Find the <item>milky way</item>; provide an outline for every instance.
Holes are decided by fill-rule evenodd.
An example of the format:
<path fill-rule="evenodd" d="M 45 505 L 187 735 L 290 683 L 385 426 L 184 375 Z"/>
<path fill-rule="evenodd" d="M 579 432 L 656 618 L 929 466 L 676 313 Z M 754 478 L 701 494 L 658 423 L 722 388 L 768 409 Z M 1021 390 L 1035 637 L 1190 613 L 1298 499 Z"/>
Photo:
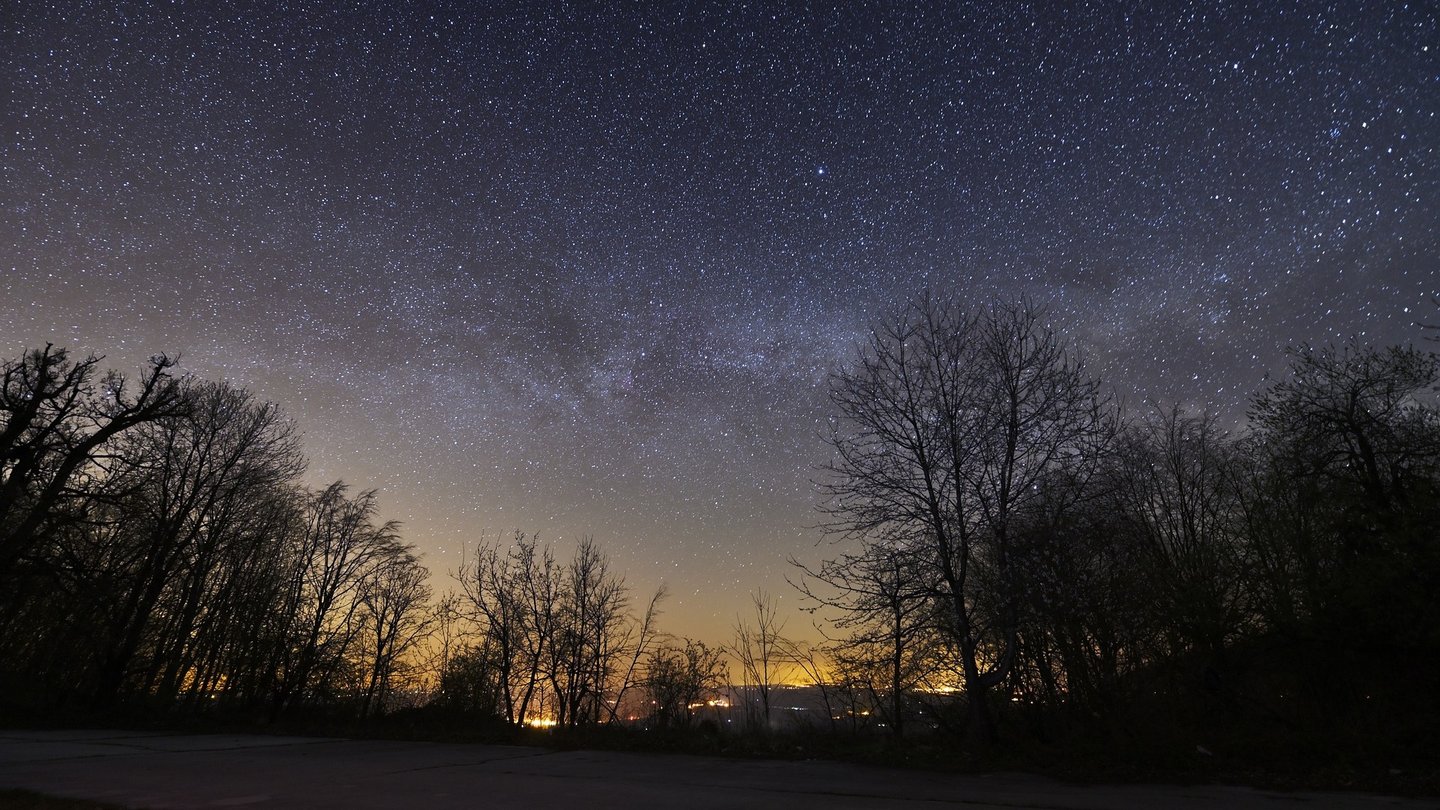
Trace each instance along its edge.
<path fill-rule="evenodd" d="M 1439 320 L 1440 29 L 1429 4 L 1084 5 L 1063 13 L 1004 3 L 825 11 L 762 2 L 730 7 L 694 3 L 345 6 L 299 3 L 227 15 L 206 4 L 18 4 L 6 12 L 0 49 L 6 94 L 0 106 L 0 350 L 6 358 L 50 340 L 131 370 L 155 351 L 182 352 L 186 370 L 239 383 L 284 406 L 305 433 L 314 482 L 340 477 L 373 488 L 441 576 L 483 532 L 535 531 L 562 544 L 591 533 L 641 588 L 670 583 L 669 630 L 719 640 L 751 588 L 785 591 L 786 555 L 816 556 L 814 467 L 824 461 L 825 376 L 849 356 L 868 322 L 927 288 L 974 298 L 1033 296 L 1127 401 L 1191 402 L 1237 417 L 1291 344 L 1358 337 L 1378 344 L 1421 339 L 1420 322 Z"/>

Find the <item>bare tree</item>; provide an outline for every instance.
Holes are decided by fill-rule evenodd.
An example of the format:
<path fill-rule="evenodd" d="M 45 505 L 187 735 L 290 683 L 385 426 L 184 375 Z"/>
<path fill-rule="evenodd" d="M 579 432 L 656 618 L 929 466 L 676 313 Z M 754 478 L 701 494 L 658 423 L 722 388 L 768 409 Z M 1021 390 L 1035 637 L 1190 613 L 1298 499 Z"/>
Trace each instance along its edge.
<path fill-rule="evenodd" d="M 307 510 L 307 520 L 288 593 L 281 614 L 291 624 L 276 669 L 278 679 L 272 704 L 272 717 L 278 716 L 298 700 L 329 687 L 331 679 L 345 662 L 361 629 L 361 592 L 370 571 L 398 544 L 397 523 L 374 524 L 377 503 L 374 491 L 365 491 L 349 498 L 347 484 L 338 481 L 311 497 Z"/>
<path fill-rule="evenodd" d="M 482 545 L 457 576 L 483 641 L 470 647 L 485 650 L 500 674 L 503 714 L 510 723 L 524 723 L 535 713 L 560 725 L 575 726 L 614 720 L 625 693 L 639 684 L 637 672 L 653 651 L 658 635 L 656 628 L 664 587 L 654 593 L 642 619 L 631 614 L 630 591 L 623 578 L 612 570 L 609 559 L 591 538 L 582 539 L 569 563 L 557 566 L 552 549 L 540 546 L 534 537 L 517 532 L 508 550 L 496 543 Z"/>
<path fill-rule="evenodd" d="M 785 663 L 797 669 L 809 683 L 819 693 L 830 732 L 838 731 L 836 711 L 840 705 L 837 667 L 834 648 L 796 640 L 786 640 L 783 654 Z"/>
<path fill-rule="evenodd" d="M 97 379 L 98 357 L 72 362 L 65 351 L 48 346 L 0 368 L 0 688 L 61 700 L 85 699 L 102 706 L 124 698 L 145 707 L 283 711 L 296 702 L 354 697 L 382 703 L 406 651 L 418 603 L 428 598 L 421 573 L 410 570 L 392 524 L 376 526 L 373 492 L 351 497 L 342 483 L 313 494 L 296 482 L 305 465 L 295 430 L 277 407 L 228 384 L 171 376 L 172 360 L 156 356 L 136 387 L 114 372 Z M 374 647 L 356 643 L 367 628 Z"/>
<path fill-rule="evenodd" d="M 509 723 L 521 724 L 545 697 L 546 665 L 554 662 L 552 649 L 561 618 L 564 571 L 549 547 L 540 547 L 535 536 L 516 531 L 507 549 L 497 542 L 480 546 L 472 562 L 463 565 L 458 577 L 477 624 L 497 662 L 502 685 L 505 715 Z"/>
<path fill-rule="evenodd" d="M 651 654 L 654 644 L 659 637 L 657 627 L 660 612 L 659 605 L 669 593 L 666 586 L 662 584 L 654 593 L 648 603 L 644 614 L 638 623 L 632 623 L 630 631 L 619 646 L 631 650 L 630 659 L 624 673 L 619 677 L 614 696 L 611 700 L 608 713 L 608 722 L 615 722 L 624 697 L 628 691 L 642 684 L 637 675 L 641 662 Z"/>
<path fill-rule="evenodd" d="M 1260 607 L 1270 622 L 1292 636 L 1368 638 L 1370 643 L 1434 644 L 1427 627 L 1437 627 L 1432 585 L 1436 572 L 1433 528 L 1440 512 L 1440 403 L 1440 355 L 1407 347 L 1371 348 L 1354 342 L 1338 347 L 1292 349 L 1290 371 L 1255 401 L 1251 414 L 1257 428 L 1255 439 L 1247 445 L 1248 474 L 1240 489 L 1257 590 L 1264 596 Z"/>
<path fill-rule="evenodd" d="M 684 639 L 682 646 L 664 645 L 651 652 L 646 667 L 646 685 L 652 698 L 652 719 L 658 728 L 688 727 L 692 716 L 691 707 L 702 702 L 721 688 L 728 676 L 722 650 L 713 649 L 698 641 Z"/>
<path fill-rule="evenodd" d="M 996 735 L 987 695 L 1011 671 L 1017 646 L 1019 609 L 1014 581 L 1012 535 L 1017 518 L 1036 497 L 1043 477 L 1068 468 L 1077 479 L 1093 464 L 1113 432 L 1113 422 L 1098 384 L 1060 338 L 1041 324 L 1043 312 L 1026 300 L 1014 305 L 995 304 L 974 316 L 963 313 L 958 304 L 926 297 L 876 328 L 852 367 L 832 377 L 831 399 L 840 416 L 829 441 L 834 451 L 824 509 L 835 519 L 829 528 L 843 537 L 904 548 L 934 576 L 936 598 L 947 604 L 948 628 L 960 652 L 973 734 L 990 740 Z"/>
<path fill-rule="evenodd" d="M 295 429 L 275 404 L 256 401 L 249 392 L 226 384 L 191 380 L 183 384 L 186 412 L 141 425 L 121 439 L 120 454 L 135 461 L 125 474 L 135 485 L 119 503 L 127 530 L 104 562 L 106 569 L 127 571 L 126 583 L 109 614 L 106 650 L 96 697 L 102 703 L 115 699 L 134 662 L 142 673 L 135 687 L 167 697 L 175 695 L 192 662 L 206 607 L 219 607 L 221 599 L 244 596 L 226 588 L 228 572 L 223 569 L 235 547 L 264 542 L 270 538 L 254 532 L 270 528 L 268 521 L 255 522 L 255 506 L 279 491 L 288 491 L 305 466 Z M 148 662 L 138 652 L 148 650 Z"/>
<path fill-rule="evenodd" d="M 449 590 L 429 605 L 432 642 L 424 647 L 428 654 L 425 668 L 431 678 L 430 687 L 432 698 L 442 698 L 444 674 L 449 671 L 451 662 L 460 652 L 463 637 L 468 634 L 464 624 L 467 620 L 461 595 Z"/>
<path fill-rule="evenodd" d="M 565 573 L 558 627 L 550 651 L 549 677 L 557 708 L 557 723 L 575 726 L 599 721 L 623 646 L 626 625 L 629 619 L 629 596 L 623 578 L 611 573 L 609 561 L 591 537 L 581 541 Z"/>
<path fill-rule="evenodd" d="M 1408 505 L 1412 481 L 1424 480 L 1440 470 L 1440 410 L 1434 406 L 1434 393 L 1440 380 L 1440 355 L 1400 346 L 1379 350 L 1351 343 L 1342 347 L 1303 347 L 1291 350 L 1291 372 L 1255 401 L 1251 416 L 1270 437 L 1287 442 L 1309 468 L 1298 471 L 1353 485 L 1380 511 Z"/>
<path fill-rule="evenodd" d="M 525 607 L 515 584 L 517 576 L 513 557 L 496 544 L 481 544 L 472 561 L 463 563 L 457 577 L 484 639 L 484 645 L 494 658 L 498 671 L 504 714 L 508 723 L 522 722 L 523 717 L 517 715 L 517 705 L 514 684 L 521 666 L 521 636 L 524 631 L 522 613 Z M 515 541 L 519 546 L 532 541 L 517 531 Z"/>
<path fill-rule="evenodd" d="M 1233 486 L 1231 445 L 1210 414 L 1187 415 L 1177 407 L 1157 410 L 1125 437 L 1116 491 L 1120 513 L 1141 541 L 1150 563 L 1145 568 L 1152 578 L 1150 588 L 1162 601 L 1167 623 L 1180 635 L 1179 643 L 1212 657 L 1218 655 L 1248 613 L 1242 588 L 1243 551 L 1238 505 Z"/>
<path fill-rule="evenodd" d="M 1153 666 L 1158 652 L 1154 640 L 1167 618 L 1156 609 L 1157 595 L 1150 550 L 1123 506 L 1125 471 L 1135 463 L 1118 452 L 1109 457 L 1105 471 L 1087 482 L 1046 480 L 1038 487 L 1041 498 L 1028 509 L 1014 536 L 1022 606 L 1021 629 L 1015 667 L 1008 682 L 1012 697 L 1032 706 L 1044 705 L 1058 715 L 1083 717 L 1087 723 L 1106 719 L 1121 697 L 1123 687 L 1136 681 L 1125 677 L 1140 667 Z"/>
<path fill-rule="evenodd" d="M 138 390 L 131 394 L 125 378 L 112 370 L 97 382 L 95 378 L 100 358 L 92 355 L 76 363 L 65 349 L 49 345 L 0 366 L 0 570 L 0 578 L 14 571 L 17 562 L 32 552 L 44 525 L 57 519 L 63 503 L 74 494 L 71 483 L 82 473 L 102 474 L 103 448 L 114 438 L 137 425 L 183 412 L 187 405 L 178 381 L 169 373 L 175 362 L 164 355 L 155 356 L 140 379 Z"/>
<path fill-rule="evenodd" d="M 857 554 L 845 554 L 812 569 L 792 560 L 803 574 L 793 585 L 818 609 L 833 611 L 832 623 L 846 635 L 834 641 L 835 652 L 851 662 L 851 669 L 883 670 L 882 686 L 872 689 L 878 705 L 883 706 L 893 735 L 904 736 L 906 697 L 934 666 L 933 636 L 936 630 L 933 573 L 912 559 L 907 549 L 879 543 L 870 545 Z M 861 668 L 860 661 L 869 661 L 869 666 Z"/>
<path fill-rule="evenodd" d="M 746 707 L 747 717 L 753 725 L 768 727 L 771 719 L 771 691 L 783 662 L 783 651 L 787 644 L 782 634 L 785 622 L 780 618 L 773 597 L 762 590 L 752 594 L 752 615 L 747 618 L 738 617 L 734 629 L 734 640 L 730 651 L 740 664 L 745 682 L 743 687 L 747 693 Z M 748 694 L 753 692 L 760 702 L 759 717 L 754 716 L 752 702 Z"/>
<path fill-rule="evenodd" d="M 528 543 L 519 541 L 517 532 L 517 542 L 511 553 L 515 577 L 511 583 L 515 590 L 514 600 L 522 607 L 518 615 L 520 620 L 519 647 L 523 664 L 521 693 L 514 722 L 525 723 L 532 703 L 538 707 L 545 696 L 541 690 L 544 677 L 544 665 L 553 643 L 560 618 L 562 579 L 563 574 L 550 547 L 539 548 L 532 537 Z"/>
<path fill-rule="evenodd" d="M 397 545 L 385 550 L 369 574 L 360 595 L 367 641 L 365 649 L 367 668 L 365 689 L 360 710 L 360 717 L 383 713 L 400 661 L 425 639 L 433 625 L 434 615 L 427 610 L 432 593 L 428 584 L 429 572 L 414 554 L 412 548 Z"/>

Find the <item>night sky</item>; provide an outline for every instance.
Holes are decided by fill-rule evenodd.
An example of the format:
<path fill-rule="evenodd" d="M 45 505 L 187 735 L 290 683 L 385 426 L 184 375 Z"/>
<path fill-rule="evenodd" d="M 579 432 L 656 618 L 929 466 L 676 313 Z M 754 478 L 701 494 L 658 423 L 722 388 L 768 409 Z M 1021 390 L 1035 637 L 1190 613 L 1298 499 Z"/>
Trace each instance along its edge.
<path fill-rule="evenodd" d="M 723 642 L 750 589 L 766 587 L 794 602 L 783 580 L 786 556 L 819 557 L 814 466 L 824 462 L 825 382 L 875 318 L 928 288 L 983 301 L 1032 295 L 1127 401 L 1193 402 L 1237 419 L 1290 344 L 1360 337 L 1375 344 L 1418 340 L 1440 294 L 1440 31 L 1430 3 L 1093 4 L 1058 13 L 1030 3 L 828 10 L 766 3 L 726 6 L 694 3 L 342 6 L 307 3 L 220 13 L 209 3 L 16 3 L 0 11 L 0 357 L 51 341 L 133 371 L 152 352 L 182 352 L 185 370 L 241 384 L 282 405 L 304 432 L 315 484 L 339 477 L 380 494 L 440 578 L 483 532 L 535 531 L 562 546 L 591 533 L 640 590 L 670 584 L 665 630 Z"/>

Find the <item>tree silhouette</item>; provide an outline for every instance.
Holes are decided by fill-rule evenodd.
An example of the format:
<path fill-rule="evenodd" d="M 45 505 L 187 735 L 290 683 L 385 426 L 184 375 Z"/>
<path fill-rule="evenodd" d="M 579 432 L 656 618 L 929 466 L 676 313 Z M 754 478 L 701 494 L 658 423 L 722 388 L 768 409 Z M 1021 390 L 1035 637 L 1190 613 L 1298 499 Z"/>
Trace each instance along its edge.
<path fill-rule="evenodd" d="M 902 549 L 933 574 L 935 598 L 945 604 L 947 627 L 959 649 L 973 734 L 991 740 L 996 734 L 987 694 L 1009 674 L 1017 648 L 1019 611 L 1013 543 L 1014 526 L 1025 508 L 1038 498 L 1041 482 L 1062 470 L 1078 481 L 1095 465 L 1115 429 L 1098 384 L 1054 333 L 1040 324 L 1043 312 L 1028 302 L 992 305 L 974 316 L 964 313 L 958 303 L 925 297 L 875 328 L 853 366 L 834 376 L 830 397 L 840 417 L 829 440 L 836 458 L 828 467 L 826 510 L 838 535 Z"/>

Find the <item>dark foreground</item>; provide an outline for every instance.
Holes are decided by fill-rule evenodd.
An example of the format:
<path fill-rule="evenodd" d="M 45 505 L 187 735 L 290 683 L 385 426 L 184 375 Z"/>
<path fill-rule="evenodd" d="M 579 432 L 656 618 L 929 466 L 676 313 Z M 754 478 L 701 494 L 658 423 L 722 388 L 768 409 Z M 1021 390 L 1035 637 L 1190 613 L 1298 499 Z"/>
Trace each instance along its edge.
<path fill-rule="evenodd" d="M 655 807 L 714 808 L 852 808 L 962 806 L 969 808 L 1293 808 L 1297 801 L 1325 808 L 1434 807 L 1433 802 L 1361 794 L 1287 793 L 1223 786 L 1074 786 L 1026 775 L 963 776 L 872 768 L 828 762 L 761 761 L 583 751 L 561 752 L 514 746 L 445 744 L 246 735 L 188 735 L 96 730 L 92 731 L 0 731 L 0 786 L 146 808 L 234 807 L 355 808 Z"/>

